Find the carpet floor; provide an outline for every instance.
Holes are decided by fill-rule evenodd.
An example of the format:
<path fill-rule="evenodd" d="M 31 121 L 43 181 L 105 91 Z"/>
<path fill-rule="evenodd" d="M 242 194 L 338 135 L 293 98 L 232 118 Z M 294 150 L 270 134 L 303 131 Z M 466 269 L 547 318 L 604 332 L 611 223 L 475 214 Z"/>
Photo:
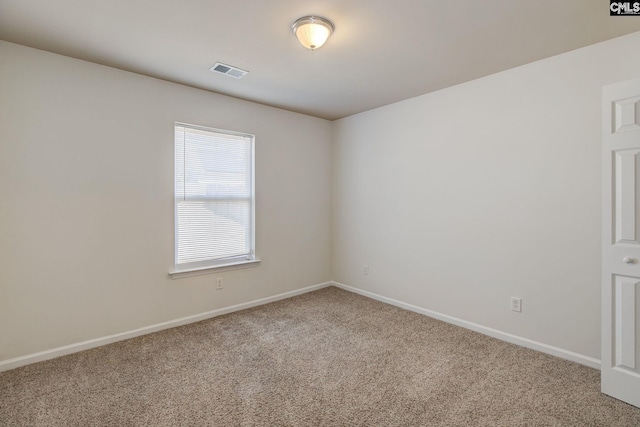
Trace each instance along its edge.
<path fill-rule="evenodd" d="M 599 371 L 501 341 L 332 287 L 286 300 L 0 373 L 0 425 L 5 426 L 602 426 L 640 426 L 640 410 L 599 392 Z"/>

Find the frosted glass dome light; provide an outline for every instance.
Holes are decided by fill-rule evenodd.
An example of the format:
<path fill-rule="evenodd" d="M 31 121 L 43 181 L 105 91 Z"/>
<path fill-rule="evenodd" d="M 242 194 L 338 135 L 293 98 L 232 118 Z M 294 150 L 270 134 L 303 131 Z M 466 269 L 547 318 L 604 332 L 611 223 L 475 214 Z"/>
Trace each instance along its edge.
<path fill-rule="evenodd" d="M 325 18 L 314 16 L 305 16 L 295 21 L 292 27 L 293 32 L 296 36 L 301 44 L 308 49 L 313 50 L 323 46 L 335 28 L 332 22 Z"/>

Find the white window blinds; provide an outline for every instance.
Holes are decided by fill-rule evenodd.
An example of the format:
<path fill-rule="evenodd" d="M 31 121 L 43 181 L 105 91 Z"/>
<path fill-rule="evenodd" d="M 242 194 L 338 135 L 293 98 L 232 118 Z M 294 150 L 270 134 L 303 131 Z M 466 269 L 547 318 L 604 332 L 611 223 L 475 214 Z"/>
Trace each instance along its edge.
<path fill-rule="evenodd" d="M 181 124 L 175 124 L 175 165 L 176 269 L 223 264 L 238 259 L 254 259 L 254 237 L 253 222 L 254 202 L 253 179 L 253 136 Z"/>

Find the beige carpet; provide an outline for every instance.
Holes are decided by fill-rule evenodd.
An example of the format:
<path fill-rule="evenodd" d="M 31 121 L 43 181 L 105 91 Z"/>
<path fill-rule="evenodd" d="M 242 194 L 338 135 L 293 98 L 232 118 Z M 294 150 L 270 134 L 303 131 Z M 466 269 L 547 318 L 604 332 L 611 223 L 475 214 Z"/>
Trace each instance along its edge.
<path fill-rule="evenodd" d="M 291 299 L 44 362 L 0 374 L 0 426 L 389 426 L 640 426 L 640 410 L 599 393 L 599 371 L 516 346 L 331 287 Z"/>

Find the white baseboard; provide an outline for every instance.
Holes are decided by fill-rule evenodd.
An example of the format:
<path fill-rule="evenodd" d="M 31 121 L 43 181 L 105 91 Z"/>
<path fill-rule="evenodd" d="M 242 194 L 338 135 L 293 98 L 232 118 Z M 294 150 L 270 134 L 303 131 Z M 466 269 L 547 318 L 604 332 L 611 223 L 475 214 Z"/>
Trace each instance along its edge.
<path fill-rule="evenodd" d="M 538 342 L 464 320 L 383 296 L 334 281 L 332 285 L 351 292 L 421 314 L 480 333 L 514 344 L 548 354 L 594 368 L 600 370 L 601 364 L 600 360 L 564 349 Z"/>
<path fill-rule="evenodd" d="M 129 331 L 59 347 L 52 349 L 2 361 L 0 361 L 0 372 L 6 371 L 30 364 L 86 350 L 163 330 L 196 322 L 222 315 L 258 306 L 285 299 L 331 286 L 334 282 L 327 282 L 299 289 L 252 301 L 231 306 L 148 326 Z"/>
<path fill-rule="evenodd" d="M 334 286 L 370 298 L 471 330 L 514 344 L 518 345 L 591 367 L 600 370 L 600 360 L 564 349 L 531 340 L 440 313 L 333 281 L 319 284 L 288 292 L 232 306 L 214 310 L 125 332 L 72 344 L 3 361 L 0 361 L 0 372 L 6 371 L 30 364 L 82 351 L 171 328 L 197 322 L 218 316 L 266 304 L 328 287 Z"/>

